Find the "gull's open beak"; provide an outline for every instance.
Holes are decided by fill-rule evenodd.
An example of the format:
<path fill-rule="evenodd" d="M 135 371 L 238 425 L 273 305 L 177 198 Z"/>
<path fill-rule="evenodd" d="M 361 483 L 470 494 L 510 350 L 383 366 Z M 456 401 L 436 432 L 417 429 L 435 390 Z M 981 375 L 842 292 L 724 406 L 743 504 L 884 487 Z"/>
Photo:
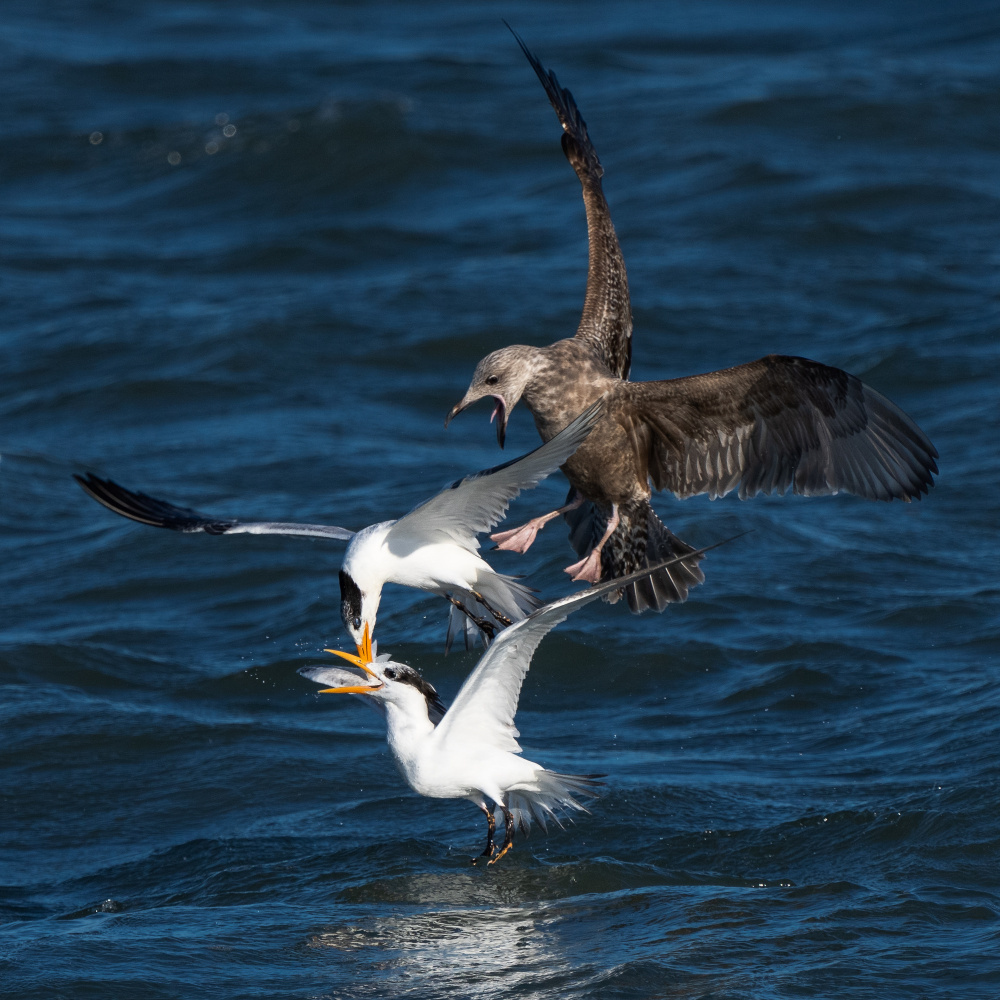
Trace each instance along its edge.
<path fill-rule="evenodd" d="M 503 449 L 505 442 L 505 435 L 507 423 L 507 410 L 505 400 L 500 396 L 493 396 L 497 403 L 490 418 L 491 424 L 496 418 L 496 429 L 498 445 Z"/>
<path fill-rule="evenodd" d="M 502 396 L 493 395 L 496 404 L 490 419 L 491 423 L 497 419 L 497 438 L 500 448 L 504 447 L 507 422 L 507 410 L 505 401 Z M 445 421 L 445 428 L 449 425 L 452 419 L 483 396 L 472 397 L 468 392 L 460 402 L 453 407 Z"/>
<path fill-rule="evenodd" d="M 454 406 L 446 418 L 444 426 L 447 428 L 452 420 L 461 412 L 471 404 L 474 400 L 469 398 L 468 392 L 465 397 Z"/>
<path fill-rule="evenodd" d="M 368 623 L 366 622 L 364 628 L 362 642 L 357 645 L 357 654 L 329 649 L 323 650 L 344 659 L 371 677 L 378 683 L 374 686 L 368 685 L 349 686 L 323 689 L 317 693 L 354 693 L 365 694 L 370 693 L 382 687 L 384 682 L 367 666 L 372 660 L 372 652 L 371 641 Z"/>

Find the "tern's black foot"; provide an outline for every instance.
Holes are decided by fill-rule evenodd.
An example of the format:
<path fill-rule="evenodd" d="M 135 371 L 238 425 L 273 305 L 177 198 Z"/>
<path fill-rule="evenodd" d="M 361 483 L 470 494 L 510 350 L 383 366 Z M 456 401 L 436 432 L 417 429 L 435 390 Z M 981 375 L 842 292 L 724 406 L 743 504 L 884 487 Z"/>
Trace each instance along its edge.
<path fill-rule="evenodd" d="M 488 861 L 488 865 L 492 865 L 499 861 L 507 853 L 512 849 L 512 842 L 508 842 L 497 854 Z"/>
<path fill-rule="evenodd" d="M 469 618 L 486 636 L 489 641 L 492 641 L 496 633 L 496 625 L 487 619 L 476 615 L 469 610 L 465 605 L 450 595 L 445 595 L 447 600 Z M 507 624 L 511 624 L 508 620 Z"/>
<path fill-rule="evenodd" d="M 474 590 L 470 592 L 475 599 L 486 608 L 499 624 L 506 627 L 512 625 L 512 620 L 508 617 L 499 612 L 491 606 L 482 594 Z"/>
<path fill-rule="evenodd" d="M 484 805 L 480 807 L 486 815 L 488 828 L 486 846 L 480 857 L 491 858 L 496 850 L 494 841 L 495 823 L 495 818 L 493 812 Z M 479 858 L 474 858 L 470 860 L 475 865 Z"/>
<path fill-rule="evenodd" d="M 483 809 L 487 818 L 487 836 L 486 845 L 481 857 L 492 857 L 496 850 L 494 841 L 495 825 L 495 818 L 493 812 L 484 806 Z"/>
<path fill-rule="evenodd" d="M 505 838 L 500 850 L 496 855 L 489 860 L 488 865 L 496 864 L 506 853 L 511 850 L 513 845 L 514 825 L 513 816 L 504 805 L 500 805 L 503 811 L 505 824 Z"/>

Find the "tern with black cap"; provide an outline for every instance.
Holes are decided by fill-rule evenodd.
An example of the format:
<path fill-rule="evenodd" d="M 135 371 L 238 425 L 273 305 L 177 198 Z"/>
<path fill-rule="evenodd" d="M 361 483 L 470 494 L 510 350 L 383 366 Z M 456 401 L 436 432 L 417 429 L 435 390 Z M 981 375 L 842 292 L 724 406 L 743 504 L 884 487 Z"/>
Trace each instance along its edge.
<path fill-rule="evenodd" d="M 626 577 L 606 582 L 549 603 L 500 633 L 463 683 L 450 708 L 445 708 L 433 686 L 410 666 L 393 661 L 388 654 L 377 655 L 377 645 L 365 656 L 327 649 L 352 664 L 356 671 L 335 667 L 305 667 L 298 673 L 325 687 L 321 693 L 357 694 L 386 717 L 388 746 L 404 778 L 414 791 L 430 798 L 467 798 L 483 811 L 487 819 L 487 843 L 482 855 L 491 865 L 511 850 L 515 828 L 526 834 L 533 820 L 545 828 L 548 820 L 559 822 L 560 815 L 587 810 L 581 801 L 596 796 L 601 775 L 570 775 L 553 772 L 523 757 L 514 723 L 521 687 L 539 643 L 549 631 L 582 606 L 661 568 L 659 563 Z M 504 839 L 498 850 L 494 842 L 496 808 L 504 819 Z M 699 556 L 715 545 L 694 552 Z"/>
<path fill-rule="evenodd" d="M 213 517 L 126 489 L 115 482 L 92 475 L 74 477 L 91 497 L 121 516 L 149 525 L 187 533 L 230 534 L 273 534 L 324 538 L 349 541 L 340 575 L 342 619 L 356 645 L 358 657 L 368 658 L 383 586 L 390 582 L 439 594 L 451 602 L 448 646 L 460 631 L 469 646 L 479 631 L 487 642 L 500 629 L 524 617 L 540 605 L 532 589 L 519 580 L 496 572 L 479 554 L 478 535 L 496 525 L 520 490 L 531 488 L 562 465 L 585 439 L 601 414 L 601 400 L 592 403 L 549 442 L 518 459 L 462 478 L 397 520 L 384 521 L 354 532 L 335 526 Z"/>

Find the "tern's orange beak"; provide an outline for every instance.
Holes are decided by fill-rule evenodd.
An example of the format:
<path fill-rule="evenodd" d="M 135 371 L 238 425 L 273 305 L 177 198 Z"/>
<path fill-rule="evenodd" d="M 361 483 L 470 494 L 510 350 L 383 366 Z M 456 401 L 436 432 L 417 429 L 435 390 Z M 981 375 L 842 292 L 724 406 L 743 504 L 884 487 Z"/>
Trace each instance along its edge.
<path fill-rule="evenodd" d="M 372 660 L 372 652 L 371 641 L 368 623 L 366 622 L 364 628 L 362 642 L 357 645 L 357 655 L 343 651 L 327 649 L 325 651 L 344 659 L 377 681 L 377 686 L 364 686 L 360 685 L 323 689 L 317 693 L 357 693 L 361 694 L 370 693 L 383 686 L 383 681 L 367 666 Z"/>

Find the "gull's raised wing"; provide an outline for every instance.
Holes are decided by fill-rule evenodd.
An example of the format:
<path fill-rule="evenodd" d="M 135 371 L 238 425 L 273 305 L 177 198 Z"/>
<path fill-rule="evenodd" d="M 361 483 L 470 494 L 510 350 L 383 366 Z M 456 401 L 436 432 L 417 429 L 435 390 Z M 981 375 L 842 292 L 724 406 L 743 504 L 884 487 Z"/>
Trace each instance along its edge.
<path fill-rule="evenodd" d="M 432 736 L 444 745 L 453 740 L 456 745 L 486 743 L 500 750 L 519 753 L 518 732 L 514 723 L 521 687 L 536 649 L 545 635 L 580 607 L 661 569 L 686 560 L 696 560 L 709 550 L 726 542 L 720 543 L 647 567 L 637 572 L 596 585 L 548 604 L 500 632 L 464 683 Z"/>
<path fill-rule="evenodd" d="M 510 29 L 542 84 L 563 128 L 561 143 L 564 153 L 580 180 L 586 212 L 589 242 L 588 274 L 584 306 L 576 337 L 590 343 L 610 370 L 620 378 L 627 379 L 630 371 L 632 347 L 632 318 L 628 285 L 624 262 L 602 187 L 603 168 L 589 137 L 586 124 L 570 92 L 560 86 L 554 73 L 546 70 L 514 30 Z"/>
<path fill-rule="evenodd" d="M 681 498 L 703 493 L 719 497 L 737 488 L 742 499 L 762 493 L 834 494 L 843 490 L 872 500 L 917 499 L 932 486 L 938 452 L 923 432 L 898 406 L 847 372 L 803 358 L 772 355 L 747 364 L 706 374 L 665 381 L 620 384 L 608 401 L 607 410 L 628 432 L 641 465 L 640 475 L 648 475 L 657 489 L 669 489 Z"/>
<path fill-rule="evenodd" d="M 355 534 L 345 528 L 325 525 L 254 521 L 242 521 L 231 518 L 221 518 L 203 514 L 190 508 L 180 507 L 140 492 L 130 490 L 108 479 L 103 479 L 89 473 L 84 477 L 73 475 L 81 488 L 95 500 L 115 513 L 140 523 L 186 533 L 199 532 L 215 535 L 244 533 L 262 535 L 266 534 L 317 537 L 347 541 Z"/>
<path fill-rule="evenodd" d="M 559 433 L 534 451 L 502 465 L 467 476 L 418 506 L 394 524 L 388 535 L 390 548 L 394 539 L 400 542 L 416 539 L 424 542 L 435 537 L 456 542 L 470 549 L 478 548 L 477 535 L 489 530 L 502 519 L 510 503 L 522 490 L 534 487 L 566 461 L 586 438 L 601 416 L 604 400 L 598 400 L 579 415 Z"/>

